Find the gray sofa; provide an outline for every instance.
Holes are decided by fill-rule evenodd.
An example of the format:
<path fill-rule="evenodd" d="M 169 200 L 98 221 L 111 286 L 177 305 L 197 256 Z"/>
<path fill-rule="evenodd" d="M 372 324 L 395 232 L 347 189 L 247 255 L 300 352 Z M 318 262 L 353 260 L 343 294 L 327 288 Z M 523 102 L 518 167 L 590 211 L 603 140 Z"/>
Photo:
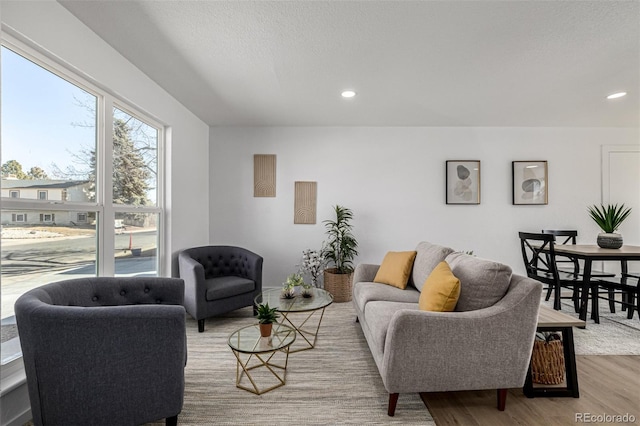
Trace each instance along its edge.
<path fill-rule="evenodd" d="M 379 265 L 361 264 L 356 267 L 353 279 L 353 303 L 365 337 L 389 396 L 388 414 L 393 417 L 399 393 L 494 389 L 498 390 L 498 409 L 504 410 L 507 389 L 523 387 L 534 341 L 542 285 L 535 280 L 514 274 L 508 266 L 457 252 L 449 248 L 422 241 L 416 249 L 417 253 L 407 288 L 403 290 L 392 286 L 373 282 Z M 460 281 L 460 296 L 454 312 L 422 312 L 417 305 L 424 282 L 434 268 L 443 260 L 447 261 L 454 274 Z"/>
<path fill-rule="evenodd" d="M 184 284 L 181 279 L 152 277 L 128 278 L 97 277 L 67 280 L 42 286 L 24 293 L 14 304 L 27 381 L 33 421 L 36 426 L 45 425 L 138 425 L 166 418 L 166 425 L 175 425 L 183 404 L 184 384 L 184 371 L 186 356 L 185 310 L 183 306 Z"/>

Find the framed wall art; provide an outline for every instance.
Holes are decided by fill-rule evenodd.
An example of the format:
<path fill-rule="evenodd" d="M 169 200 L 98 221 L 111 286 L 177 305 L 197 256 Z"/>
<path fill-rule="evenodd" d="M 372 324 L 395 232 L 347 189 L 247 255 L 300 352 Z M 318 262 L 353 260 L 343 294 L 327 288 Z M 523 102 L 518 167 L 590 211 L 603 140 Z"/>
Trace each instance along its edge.
<path fill-rule="evenodd" d="M 480 204 L 480 160 L 450 160 L 446 162 L 446 204 Z"/>
<path fill-rule="evenodd" d="M 547 161 L 512 161 L 512 178 L 513 186 L 512 197 L 514 205 L 544 205 L 548 204 L 548 174 Z"/>

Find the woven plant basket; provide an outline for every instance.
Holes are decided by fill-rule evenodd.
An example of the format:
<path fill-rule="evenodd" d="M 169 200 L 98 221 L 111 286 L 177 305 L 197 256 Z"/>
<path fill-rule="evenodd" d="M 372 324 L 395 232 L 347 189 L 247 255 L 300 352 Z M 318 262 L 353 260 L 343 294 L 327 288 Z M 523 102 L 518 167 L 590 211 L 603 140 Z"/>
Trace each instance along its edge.
<path fill-rule="evenodd" d="M 323 278 L 324 276 L 324 289 L 333 295 L 334 302 L 347 302 L 352 300 L 352 279 L 353 273 L 345 274 L 341 274 L 337 273 L 337 268 L 324 269 Z"/>
<path fill-rule="evenodd" d="M 539 384 L 552 385 L 560 384 L 564 380 L 565 366 L 563 347 L 562 341 L 556 340 L 548 342 L 540 340 L 535 340 L 533 348 L 531 366 L 532 372 L 532 381 Z"/>

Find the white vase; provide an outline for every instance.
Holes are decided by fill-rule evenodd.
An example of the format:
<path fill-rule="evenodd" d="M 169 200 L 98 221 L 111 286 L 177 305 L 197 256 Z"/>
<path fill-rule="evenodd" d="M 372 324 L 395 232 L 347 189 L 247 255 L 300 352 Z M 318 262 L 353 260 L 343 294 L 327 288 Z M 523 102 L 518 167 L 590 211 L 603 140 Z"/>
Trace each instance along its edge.
<path fill-rule="evenodd" d="M 621 234 L 615 233 L 599 233 L 597 237 L 597 245 L 602 248 L 613 249 L 617 249 L 623 246 L 623 238 Z"/>

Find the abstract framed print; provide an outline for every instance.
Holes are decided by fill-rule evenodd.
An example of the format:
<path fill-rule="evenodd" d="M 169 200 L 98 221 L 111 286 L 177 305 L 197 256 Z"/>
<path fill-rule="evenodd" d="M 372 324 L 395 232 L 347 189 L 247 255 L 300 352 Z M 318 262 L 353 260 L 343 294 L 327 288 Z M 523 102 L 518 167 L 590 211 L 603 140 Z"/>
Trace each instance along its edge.
<path fill-rule="evenodd" d="M 547 161 L 512 161 L 512 183 L 513 181 L 512 200 L 514 205 L 544 205 L 548 204 L 548 172 Z"/>
<path fill-rule="evenodd" d="M 480 204 L 480 160 L 448 160 L 446 163 L 446 204 Z"/>

